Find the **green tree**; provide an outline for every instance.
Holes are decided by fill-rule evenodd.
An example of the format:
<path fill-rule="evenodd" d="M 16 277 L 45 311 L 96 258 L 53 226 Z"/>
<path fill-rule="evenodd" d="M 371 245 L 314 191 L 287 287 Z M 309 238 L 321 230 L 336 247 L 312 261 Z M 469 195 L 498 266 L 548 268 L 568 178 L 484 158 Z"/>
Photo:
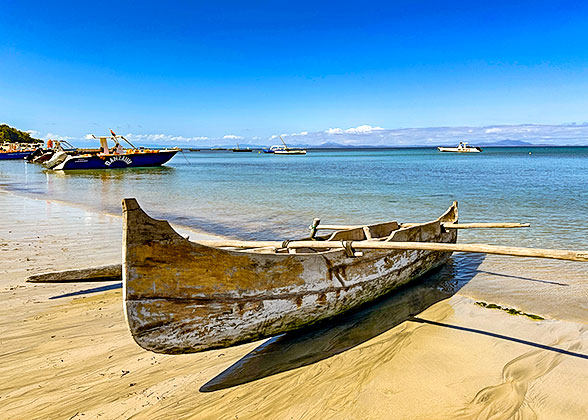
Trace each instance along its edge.
<path fill-rule="evenodd" d="M 6 143 L 4 142 L 13 143 L 43 143 L 43 140 L 38 139 L 34 138 L 28 133 L 19 130 L 9 126 L 5 124 L 0 124 L 0 143 Z"/>

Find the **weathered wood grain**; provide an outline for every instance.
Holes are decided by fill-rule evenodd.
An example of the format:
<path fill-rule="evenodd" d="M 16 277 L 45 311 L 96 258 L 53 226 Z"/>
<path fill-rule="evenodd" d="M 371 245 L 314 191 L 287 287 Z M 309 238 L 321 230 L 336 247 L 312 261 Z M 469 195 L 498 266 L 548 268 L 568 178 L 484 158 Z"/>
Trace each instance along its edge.
<path fill-rule="evenodd" d="M 47 283 L 54 282 L 58 283 L 63 282 L 81 282 L 104 281 L 121 281 L 122 277 L 122 264 L 112 264 L 114 265 L 109 265 L 87 268 L 61 271 L 38 274 L 29 276 L 26 280 L 27 282 L 38 283 Z"/>
<path fill-rule="evenodd" d="M 135 199 L 124 199 L 123 204 L 124 213 L 123 254 L 123 274 L 126 317 L 135 341 L 148 350 L 166 353 L 187 353 L 228 346 L 278 334 L 320 321 L 364 304 L 409 282 L 446 261 L 452 253 L 421 250 L 365 250 L 362 257 L 354 258 L 342 249 L 318 251 L 299 247 L 296 254 L 269 251 L 276 245 L 273 241 L 257 242 L 258 248 L 268 247 L 267 254 L 256 250 L 228 250 L 189 241 L 176 233 L 167 222 L 152 219 L 142 211 Z M 457 203 L 453 204 L 443 216 L 432 222 L 402 229 L 394 222 L 370 226 L 370 232 L 383 238 L 390 237 L 395 241 L 456 243 L 457 231 L 443 229 L 442 222 L 457 222 Z M 337 232 L 337 240 L 365 240 L 365 231 L 361 229 Z"/>

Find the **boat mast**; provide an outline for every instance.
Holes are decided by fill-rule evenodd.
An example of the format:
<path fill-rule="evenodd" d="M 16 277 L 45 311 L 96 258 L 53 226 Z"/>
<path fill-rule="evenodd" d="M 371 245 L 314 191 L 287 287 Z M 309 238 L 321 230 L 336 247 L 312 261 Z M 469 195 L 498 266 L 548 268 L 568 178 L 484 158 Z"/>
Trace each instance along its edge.
<path fill-rule="evenodd" d="M 284 141 L 280 135 L 279 137 L 282 142 L 284 146 L 285 150 L 289 150 L 289 149 Z"/>

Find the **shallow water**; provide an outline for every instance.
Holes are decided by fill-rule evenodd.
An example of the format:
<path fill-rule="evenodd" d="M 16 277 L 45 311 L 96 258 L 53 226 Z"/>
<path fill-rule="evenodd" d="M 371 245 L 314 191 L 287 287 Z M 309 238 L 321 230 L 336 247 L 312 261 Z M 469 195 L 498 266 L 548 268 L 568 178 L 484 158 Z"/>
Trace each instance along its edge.
<path fill-rule="evenodd" d="M 180 224 L 220 234 L 244 238 L 273 239 L 304 235 L 312 219 L 319 216 L 323 223 L 362 223 L 386 220 L 423 221 L 434 219 L 456 199 L 460 205 L 460 221 L 519 221 L 532 223 L 532 229 L 460 231 L 460 237 L 466 241 L 480 240 L 528 246 L 561 247 L 586 247 L 588 208 L 588 148 L 489 148 L 480 154 L 470 155 L 439 153 L 435 149 L 335 150 L 311 151 L 305 156 L 277 156 L 258 153 L 206 152 L 178 153 L 167 166 L 160 168 L 58 172 L 45 171 L 42 167 L 20 161 L 0 161 L 0 187 L 24 194 L 76 203 L 96 210 L 119 214 L 122 197 L 136 197 L 147 213 Z"/>

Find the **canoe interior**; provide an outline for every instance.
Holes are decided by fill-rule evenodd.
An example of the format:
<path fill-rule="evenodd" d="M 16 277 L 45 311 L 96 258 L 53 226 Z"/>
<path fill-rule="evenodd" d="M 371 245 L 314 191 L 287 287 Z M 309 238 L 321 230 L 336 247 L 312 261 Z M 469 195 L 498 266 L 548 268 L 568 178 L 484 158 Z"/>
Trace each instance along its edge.
<path fill-rule="evenodd" d="M 240 250 L 209 247 L 183 238 L 165 221 L 156 220 L 148 216 L 134 199 L 124 199 L 123 203 L 124 221 L 123 244 L 123 277 L 126 318 L 134 339 L 141 347 L 156 352 L 176 354 L 202 351 L 256 340 L 300 328 L 337 315 L 377 298 L 411 281 L 447 261 L 451 252 L 382 250 L 365 250 L 362 257 L 349 257 L 341 248 L 322 251 L 304 249 L 292 255 L 285 249 L 250 249 Z M 389 222 L 337 232 L 318 240 L 364 240 L 368 234 L 375 240 L 456 243 L 457 229 L 444 229 L 442 222 L 458 222 L 457 202 L 453 204 L 442 216 L 431 222 L 400 228 L 397 222 Z"/>

